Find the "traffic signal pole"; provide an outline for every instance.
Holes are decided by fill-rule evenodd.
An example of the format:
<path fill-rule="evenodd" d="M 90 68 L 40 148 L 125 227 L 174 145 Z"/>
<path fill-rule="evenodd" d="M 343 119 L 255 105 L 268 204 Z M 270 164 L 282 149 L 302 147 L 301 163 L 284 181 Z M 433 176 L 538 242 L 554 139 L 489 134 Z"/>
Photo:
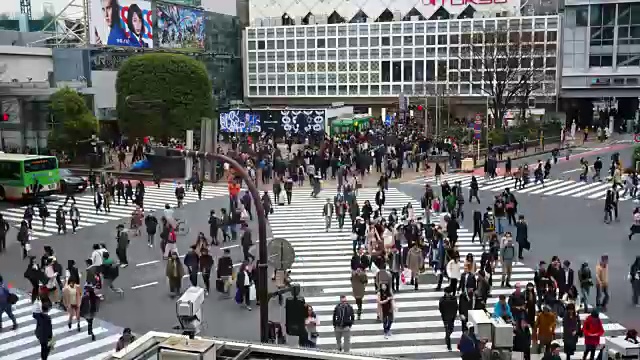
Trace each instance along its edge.
<path fill-rule="evenodd" d="M 259 192 L 256 185 L 251 179 L 245 168 L 240 165 L 237 161 L 225 155 L 216 153 L 214 148 L 214 152 L 204 152 L 189 150 L 183 150 L 181 154 L 185 157 L 204 159 L 211 161 L 216 161 L 227 162 L 243 180 L 246 184 L 252 197 L 256 210 L 258 222 L 258 243 L 259 247 L 258 266 L 258 285 L 256 289 L 257 297 L 260 302 L 260 336 L 261 342 L 265 343 L 269 342 L 269 322 L 268 305 L 269 301 L 268 282 L 267 226 L 266 213 L 261 200 Z"/>

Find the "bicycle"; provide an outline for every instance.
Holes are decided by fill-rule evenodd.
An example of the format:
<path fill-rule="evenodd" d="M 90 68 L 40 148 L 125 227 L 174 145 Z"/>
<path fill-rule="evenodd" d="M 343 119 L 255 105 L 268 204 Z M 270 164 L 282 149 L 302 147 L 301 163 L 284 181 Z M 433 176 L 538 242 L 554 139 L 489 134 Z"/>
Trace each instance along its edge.
<path fill-rule="evenodd" d="M 175 228 L 176 235 L 183 236 L 188 234 L 190 230 L 185 220 L 176 219 L 176 230 Z"/>

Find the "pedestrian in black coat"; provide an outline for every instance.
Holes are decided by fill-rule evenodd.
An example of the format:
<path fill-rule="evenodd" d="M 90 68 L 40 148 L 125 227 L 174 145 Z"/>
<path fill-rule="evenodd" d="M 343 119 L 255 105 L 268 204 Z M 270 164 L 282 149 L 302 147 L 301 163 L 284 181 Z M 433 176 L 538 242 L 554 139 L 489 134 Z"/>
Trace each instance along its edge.
<path fill-rule="evenodd" d="M 528 226 L 523 215 L 520 215 L 517 223 L 516 224 L 516 241 L 518 244 L 518 257 L 521 261 L 523 258 L 523 250 L 530 250 L 530 244 L 528 240 Z"/>

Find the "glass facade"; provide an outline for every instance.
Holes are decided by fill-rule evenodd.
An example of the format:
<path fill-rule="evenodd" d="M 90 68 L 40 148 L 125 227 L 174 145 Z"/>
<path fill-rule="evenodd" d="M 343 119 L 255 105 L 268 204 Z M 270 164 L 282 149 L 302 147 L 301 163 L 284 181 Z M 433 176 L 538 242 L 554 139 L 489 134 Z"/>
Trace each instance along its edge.
<path fill-rule="evenodd" d="M 238 17 L 216 13 L 207 13 L 205 23 L 206 40 L 205 47 L 205 54 L 200 55 L 196 55 L 205 65 L 211 78 L 214 91 L 214 95 L 217 99 L 220 106 L 227 106 L 230 100 L 241 100 L 243 97 L 243 88 L 242 83 L 238 81 L 238 74 L 242 74 L 242 64 L 240 47 L 242 38 L 240 25 Z"/>
<path fill-rule="evenodd" d="M 640 3 L 608 3 L 606 4 L 599 4 L 572 6 L 566 8 L 565 51 L 565 68 L 587 68 L 632 67 L 637 68 L 640 64 Z M 583 64 L 581 59 L 584 55 L 583 38 L 582 34 L 587 34 L 584 39 L 588 39 L 588 64 Z"/>
<path fill-rule="evenodd" d="M 479 48 L 492 41 L 502 46 L 516 46 L 521 67 L 540 69 L 546 80 L 541 90 L 547 95 L 555 94 L 559 22 L 559 16 L 534 16 L 529 17 L 496 18 L 351 24 L 335 24 L 300 26 L 248 27 L 245 34 L 246 79 L 250 97 L 396 97 L 401 93 L 411 96 L 427 95 L 443 91 L 452 96 L 484 96 L 485 77 L 466 50 L 472 45 Z"/>

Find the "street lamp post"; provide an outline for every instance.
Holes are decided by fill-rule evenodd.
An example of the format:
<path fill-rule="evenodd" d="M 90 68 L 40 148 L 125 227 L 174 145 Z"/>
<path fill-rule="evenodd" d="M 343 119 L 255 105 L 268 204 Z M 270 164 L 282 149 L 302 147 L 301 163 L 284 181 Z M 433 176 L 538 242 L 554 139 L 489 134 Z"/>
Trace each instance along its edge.
<path fill-rule="evenodd" d="M 247 172 L 238 162 L 228 156 L 216 153 L 194 151 L 190 150 L 183 150 L 182 155 L 186 157 L 202 158 L 208 160 L 217 160 L 223 162 L 227 162 L 241 177 L 246 184 L 253 199 L 257 213 L 258 223 L 258 243 L 259 247 L 258 268 L 258 279 L 257 296 L 260 303 L 260 334 L 261 342 L 266 343 L 269 341 L 269 328 L 268 324 L 269 320 L 268 309 L 269 296 L 268 291 L 267 275 L 268 269 L 267 256 L 267 223 L 265 210 L 261 201 L 259 191 Z"/>

